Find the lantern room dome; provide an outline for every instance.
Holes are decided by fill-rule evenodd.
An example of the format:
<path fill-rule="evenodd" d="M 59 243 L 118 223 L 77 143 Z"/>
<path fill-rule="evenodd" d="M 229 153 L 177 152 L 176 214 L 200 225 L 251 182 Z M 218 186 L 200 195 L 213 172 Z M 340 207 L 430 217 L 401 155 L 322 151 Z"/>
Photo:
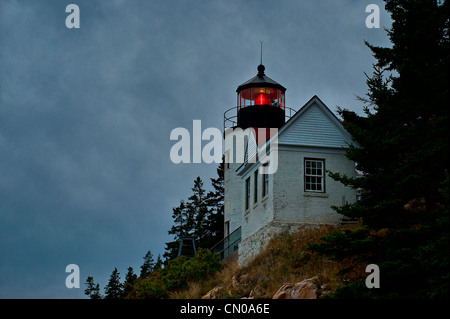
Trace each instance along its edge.
<path fill-rule="evenodd" d="M 282 85 L 273 80 L 264 74 L 265 69 L 264 65 L 260 64 L 257 68 L 258 72 L 258 74 L 252 78 L 238 86 L 237 90 L 235 91 L 238 93 L 243 90 L 250 88 L 259 87 L 264 87 L 278 89 L 282 91 L 283 93 L 287 90 Z"/>
<path fill-rule="evenodd" d="M 265 75 L 265 67 L 261 63 L 257 68 L 259 74 L 237 87 L 237 104 L 239 108 L 244 108 L 256 105 L 267 105 L 284 108 L 285 104 L 284 100 L 286 88 Z"/>

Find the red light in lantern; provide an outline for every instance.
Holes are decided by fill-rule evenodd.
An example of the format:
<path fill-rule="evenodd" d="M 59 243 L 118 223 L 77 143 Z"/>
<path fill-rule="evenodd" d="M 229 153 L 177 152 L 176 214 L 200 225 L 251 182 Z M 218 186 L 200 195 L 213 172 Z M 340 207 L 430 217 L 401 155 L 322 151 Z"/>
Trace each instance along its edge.
<path fill-rule="evenodd" d="M 265 105 L 266 103 L 266 99 L 265 94 L 262 93 L 258 95 L 257 96 L 255 100 L 255 104 L 258 105 Z"/>

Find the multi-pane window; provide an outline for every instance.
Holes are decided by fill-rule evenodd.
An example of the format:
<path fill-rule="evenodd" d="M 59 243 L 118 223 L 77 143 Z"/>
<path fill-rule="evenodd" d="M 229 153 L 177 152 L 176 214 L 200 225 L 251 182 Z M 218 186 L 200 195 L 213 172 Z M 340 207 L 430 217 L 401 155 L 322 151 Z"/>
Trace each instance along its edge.
<path fill-rule="evenodd" d="M 324 160 L 318 159 L 305 159 L 305 168 L 304 173 L 305 187 L 305 191 L 312 192 L 325 192 L 325 185 L 324 180 L 325 182 L 324 173 L 325 170 L 324 165 Z"/>
<path fill-rule="evenodd" d="M 258 170 L 255 170 L 254 175 L 254 203 L 257 203 L 258 199 L 258 172 L 259 174 Z"/>
<path fill-rule="evenodd" d="M 250 206 L 250 177 L 246 179 L 245 186 L 245 210 L 248 210 Z"/>

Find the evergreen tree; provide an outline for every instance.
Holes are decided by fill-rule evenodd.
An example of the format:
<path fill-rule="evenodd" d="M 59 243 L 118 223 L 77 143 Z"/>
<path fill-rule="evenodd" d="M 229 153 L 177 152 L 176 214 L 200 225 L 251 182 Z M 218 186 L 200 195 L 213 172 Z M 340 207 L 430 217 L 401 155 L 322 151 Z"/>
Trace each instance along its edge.
<path fill-rule="evenodd" d="M 217 178 L 211 178 L 211 182 L 213 187 L 212 191 L 208 192 L 206 201 L 209 209 L 208 216 L 208 223 L 207 227 L 208 231 L 208 238 L 205 242 L 205 247 L 210 248 L 218 242 L 223 239 L 224 233 L 224 162 L 222 157 L 222 161 L 217 170 Z"/>
<path fill-rule="evenodd" d="M 205 241 L 209 235 L 208 230 L 208 209 L 206 199 L 206 192 L 203 186 L 203 181 L 198 176 L 194 182 L 194 186 L 192 189 L 193 193 L 188 199 L 188 216 L 191 216 L 193 221 L 192 235 L 196 240 L 198 247 L 204 247 Z"/>
<path fill-rule="evenodd" d="M 182 236 L 190 236 L 195 238 L 197 248 L 210 248 L 223 238 L 223 217 L 224 213 L 223 204 L 224 192 L 223 161 L 219 166 L 217 170 L 218 178 L 211 178 L 212 185 L 214 190 L 207 193 L 204 187 L 202 179 L 198 176 L 194 181 L 194 185 L 192 189 L 192 194 L 187 201 L 181 200 L 179 207 L 174 207 L 172 216 L 174 224 L 169 231 L 169 235 L 174 235 L 174 240 L 170 242 L 166 243 L 166 251 L 164 254 L 166 261 L 177 257 L 179 246 L 179 241 Z"/>
<path fill-rule="evenodd" d="M 94 283 L 94 279 L 92 276 L 88 276 L 85 283 L 87 287 L 84 292 L 84 293 L 90 297 L 90 299 L 100 299 L 102 298 L 100 294 L 100 288 L 98 283 L 96 284 Z"/>
<path fill-rule="evenodd" d="M 133 297 L 134 289 L 134 285 L 137 281 L 137 276 L 134 272 L 132 267 L 129 267 L 128 270 L 127 274 L 126 274 L 124 283 L 123 284 L 123 297 L 125 298 L 129 297 Z"/>
<path fill-rule="evenodd" d="M 168 233 L 174 236 L 174 240 L 170 242 L 166 243 L 166 251 L 163 256 L 165 257 L 166 261 L 173 259 L 177 257 L 179 245 L 179 241 L 182 236 L 187 236 L 191 232 L 192 226 L 192 218 L 188 218 L 188 208 L 182 199 L 179 206 L 173 208 L 172 216 L 174 223 Z"/>
<path fill-rule="evenodd" d="M 206 192 L 203 187 L 203 182 L 199 176 L 194 181 L 194 186 L 192 189 L 193 194 L 189 197 L 187 203 L 182 199 L 178 207 L 173 208 L 172 218 L 174 219 L 174 224 L 168 234 L 174 235 L 174 241 L 166 243 L 166 252 L 164 255 L 166 259 L 171 260 L 177 256 L 181 237 L 188 236 L 193 237 L 196 241 L 197 249 L 204 238 L 206 234 L 206 228 L 205 226 L 208 209 L 207 208 L 205 194 Z"/>
<path fill-rule="evenodd" d="M 144 260 L 143 266 L 142 264 L 141 268 L 140 277 L 143 278 L 147 278 L 152 270 L 153 270 L 154 264 L 153 256 L 150 250 L 149 250 L 143 258 Z"/>
<path fill-rule="evenodd" d="M 105 299 L 118 299 L 122 298 L 123 294 L 123 286 L 121 282 L 120 281 L 120 274 L 117 269 L 116 267 L 111 274 L 108 284 L 105 287 Z"/>
<path fill-rule="evenodd" d="M 359 116 L 345 109 L 338 110 L 344 121 L 345 128 L 351 133 L 354 143 L 346 151 L 347 157 L 357 163 L 357 169 L 363 172 L 362 178 L 354 178 L 336 173 L 328 173 L 331 177 L 355 189 L 360 188 L 364 190 L 362 199 L 355 203 L 333 208 L 338 212 L 348 217 L 362 219 L 364 230 L 339 232 L 326 237 L 324 244 L 312 246 L 316 251 L 330 255 L 339 260 L 350 258 L 367 264 L 374 263 L 380 267 L 381 279 L 380 289 L 367 289 L 363 282 L 353 283 L 338 290 L 336 297 L 366 297 L 399 298 L 448 297 L 449 263 L 449 220 L 448 197 L 449 139 L 449 96 L 448 92 L 449 76 L 449 8 L 447 0 L 442 3 L 429 0 L 386 0 L 386 10 L 391 13 L 393 24 L 388 34 L 393 46 L 388 49 L 367 44 L 377 60 L 373 75 L 367 79 L 368 91 L 364 109 L 365 116 Z"/>
<path fill-rule="evenodd" d="M 159 253 L 155 264 L 153 268 L 153 270 L 157 270 L 163 267 L 164 263 L 163 262 L 160 254 Z"/>
<path fill-rule="evenodd" d="M 178 207 L 173 208 L 173 212 L 172 217 L 174 220 L 174 224 L 169 233 L 170 234 L 175 235 L 177 239 L 183 236 L 187 236 L 192 232 L 193 224 L 193 217 L 189 209 L 184 200 L 181 200 Z"/>

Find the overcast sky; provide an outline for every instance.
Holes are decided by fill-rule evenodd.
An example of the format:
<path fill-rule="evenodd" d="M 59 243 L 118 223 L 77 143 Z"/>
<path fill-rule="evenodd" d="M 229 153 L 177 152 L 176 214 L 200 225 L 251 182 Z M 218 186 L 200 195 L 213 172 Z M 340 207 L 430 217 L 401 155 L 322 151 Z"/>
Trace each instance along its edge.
<path fill-rule="evenodd" d="M 172 164 L 169 155 L 173 142 L 169 138 L 171 130 L 180 126 L 192 131 L 192 120 L 202 120 L 202 128 L 215 127 L 222 129 L 224 111 L 236 104 L 236 87 L 256 75 L 259 62 L 260 41 L 264 41 L 263 61 L 267 75 L 287 88 L 286 105 L 297 110 L 315 94 L 334 112 L 337 105 L 361 112 L 362 105 L 354 97 L 366 93 L 364 72 L 370 73 L 374 59 L 362 40 L 386 47 L 389 43 L 384 29 L 368 29 L 365 24 L 367 4 L 379 4 L 381 11 L 381 27 L 389 27 L 390 22 L 381 2 L 373 0 L 272 1 L 183 1 L 79 0 L 67 1 L 1 0 L 0 5 L 0 298 L 84 298 L 84 281 L 90 274 L 103 288 L 115 266 L 124 280 L 127 267 L 132 266 L 138 274 L 146 251 L 163 254 L 165 243 L 171 240 L 167 233 L 172 225 L 172 208 L 190 195 L 194 178 L 200 175 L 209 189 L 209 178 L 216 175 L 216 164 Z M 77 263 L 81 272 L 81 289 L 68 289 L 65 285 L 65 266 Z M 81 28 L 66 29 L 66 5 L 75 3 L 80 7 Z"/>

